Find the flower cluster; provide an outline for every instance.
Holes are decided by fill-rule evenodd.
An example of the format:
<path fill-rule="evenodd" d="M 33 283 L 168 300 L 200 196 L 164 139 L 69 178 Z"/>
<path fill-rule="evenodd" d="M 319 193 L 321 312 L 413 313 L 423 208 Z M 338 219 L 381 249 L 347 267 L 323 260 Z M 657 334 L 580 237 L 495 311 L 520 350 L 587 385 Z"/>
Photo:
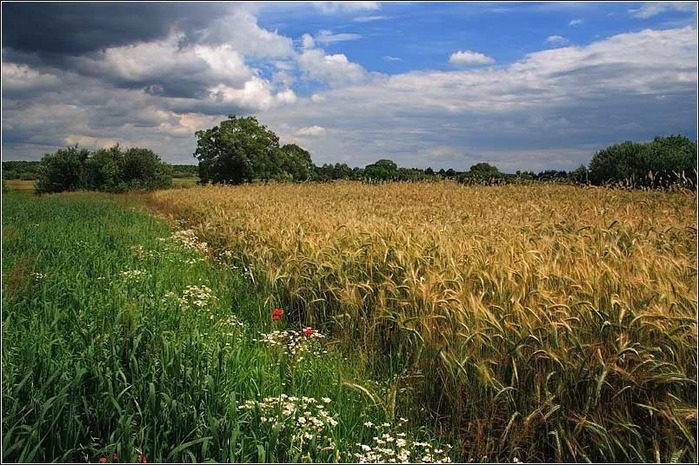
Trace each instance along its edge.
<path fill-rule="evenodd" d="M 332 400 L 328 398 L 323 398 L 319 400 L 315 398 L 289 396 L 282 394 L 278 397 L 267 397 L 262 402 L 249 400 L 238 406 L 238 410 L 249 413 L 258 419 L 260 428 L 270 428 L 289 441 L 288 448 L 294 452 L 315 454 L 319 452 L 334 453 L 337 448 L 331 433 L 333 428 L 338 424 L 336 417 L 325 409 Z"/>
<path fill-rule="evenodd" d="M 123 279 L 127 281 L 139 281 L 147 277 L 149 275 L 145 271 L 136 269 L 134 270 L 125 270 L 120 273 Z"/>
<path fill-rule="evenodd" d="M 281 319 L 281 318 L 284 314 L 284 311 L 281 309 L 277 308 L 273 311 L 272 315 L 272 319 L 273 321 L 277 321 Z"/>
<path fill-rule="evenodd" d="M 157 256 L 157 252 L 153 250 L 148 250 L 142 245 L 133 245 L 131 249 L 136 258 L 140 260 L 156 258 Z"/>
<path fill-rule="evenodd" d="M 209 250 L 209 245 L 205 242 L 200 240 L 194 231 L 190 229 L 185 229 L 174 232 L 171 237 L 174 241 L 178 243 L 185 248 L 193 250 L 199 252 L 203 254 L 208 254 Z"/>
<path fill-rule="evenodd" d="M 39 281 L 45 278 L 45 274 L 38 272 L 32 272 L 31 274 L 34 279 L 34 280 Z"/>
<path fill-rule="evenodd" d="M 179 304 L 181 308 L 187 310 L 193 308 L 202 309 L 217 299 L 210 288 L 204 285 L 200 286 L 187 286 L 183 292 L 181 297 L 179 297 L 173 292 L 166 293 L 163 300 L 165 302 L 175 302 Z"/>
<path fill-rule="evenodd" d="M 322 350 L 317 341 L 326 337 L 325 335 L 311 328 L 306 328 L 302 330 L 277 330 L 270 333 L 260 333 L 262 337 L 252 341 L 265 343 L 272 347 L 284 347 L 286 355 L 295 356 L 304 353 L 310 353 L 314 355 L 319 355 L 327 353 L 327 350 Z"/>
<path fill-rule="evenodd" d="M 447 445 L 442 448 L 425 442 L 415 441 L 408 437 L 407 433 L 399 430 L 407 424 L 408 419 L 400 418 L 397 431 L 391 431 L 391 426 L 388 422 L 377 426 L 370 422 L 363 423 L 365 427 L 371 429 L 375 434 L 372 438 L 372 445 L 356 443 L 362 452 L 352 454 L 360 463 L 451 463 L 449 455 L 452 446 Z"/>

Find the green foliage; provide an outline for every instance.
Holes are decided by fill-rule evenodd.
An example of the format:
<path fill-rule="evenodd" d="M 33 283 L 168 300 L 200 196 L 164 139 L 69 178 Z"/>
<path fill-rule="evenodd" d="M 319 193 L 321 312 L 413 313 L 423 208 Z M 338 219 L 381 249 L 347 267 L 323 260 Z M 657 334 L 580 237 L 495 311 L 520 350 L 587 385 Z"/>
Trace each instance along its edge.
<path fill-rule="evenodd" d="M 194 156 L 199 160 L 199 176 L 202 183 L 238 184 L 255 180 L 273 180 L 282 181 L 286 180 L 303 181 L 311 178 L 313 166 L 309 152 L 293 143 L 280 148 L 278 136 L 265 126 L 260 124 L 255 117 L 239 117 L 232 115 L 228 119 L 213 128 L 196 132 L 197 146 Z"/>
<path fill-rule="evenodd" d="M 312 178 L 314 166 L 309 152 L 295 144 L 288 144 L 281 147 L 281 171 L 289 176 L 296 181 L 306 181 Z"/>
<path fill-rule="evenodd" d="M 666 137 L 657 137 L 650 143 L 637 143 L 628 141 L 610 146 L 595 153 L 589 165 L 589 181 L 597 185 L 619 183 L 632 187 L 666 187 L 676 184 L 681 184 L 687 187 L 696 187 L 697 153 L 697 144 L 683 136 L 674 135 Z"/>
<path fill-rule="evenodd" d="M 40 164 L 36 189 L 38 193 L 50 193 L 80 190 L 92 190 L 110 192 L 121 192 L 138 189 L 151 190 L 170 187 L 172 185 L 171 168 L 165 163 L 152 150 L 140 148 L 130 148 L 123 152 L 118 144 L 110 148 L 97 150 L 92 154 L 86 149 L 76 146 L 60 150 L 53 154 L 46 154 Z"/>
<path fill-rule="evenodd" d="M 364 172 L 365 177 L 371 180 L 385 181 L 394 180 L 398 177 L 398 167 L 396 163 L 390 160 L 382 159 L 365 167 Z"/>
<path fill-rule="evenodd" d="M 159 156 L 149 149 L 141 148 L 128 148 L 123 155 L 121 169 L 121 182 L 125 185 L 127 190 L 139 189 L 152 190 L 170 187 L 172 184 L 171 168 L 167 165 L 161 162 Z"/>
<path fill-rule="evenodd" d="M 40 161 L 2 161 L 2 178 L 6 180 L 35 180 L 40 166 Z"/>
<path fill-rule="evenodd" d="M 471 166 L 468 172 L 458 175 L 456 180 L 460 183 L 470 185 L 485 185 L 504 184 L 509 182 L 515 177 L 512 175 L 508 175 L 500 172 L 498 168 L 488 163 L 482 162 Z M 446 171 L 444 175 L 448 175 Z M 456 174 L 451 175 L 455 176 Z"/>
<path fill-rule="evenodd" d="M 37 193 L 49 193 L 78 190 L 84 188 L 85 184 L 85 163 L 89 155 L 88 149 L 80 148 L 77 145 L 61 149 L 54 153 L 45 155 L 42 159 L 38 174 L 38 179 L 36 185 L 36 189 Z"/>

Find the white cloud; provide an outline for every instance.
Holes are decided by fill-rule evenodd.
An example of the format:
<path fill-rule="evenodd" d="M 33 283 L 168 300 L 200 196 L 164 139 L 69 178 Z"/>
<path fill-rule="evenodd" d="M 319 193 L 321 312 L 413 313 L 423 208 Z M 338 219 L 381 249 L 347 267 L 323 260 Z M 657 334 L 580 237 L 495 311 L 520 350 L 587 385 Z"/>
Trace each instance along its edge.
<path fill-rule="evenodd" d="M 696 2 L 647 2 L 637 9 L 628 9 L 629 13 L 636 18 L 645 19 L 670 11 L 695 12 L 696 14 L 697 6 Z"/>
<path fill-rule="evenodd" d="M 304 33 L 302 37 L 302 48 L 305 49 L 312 49 L 315 45 L 315 41 L 311 35 L 307 33 Z"/>
<path fill-rule="evenodd" d="M 297 61 L 302 71 L 309 77 L 316 80 L 321 81 L 331 86 L 337 86 L 362 82 L 368 78 L 368 74 L 364 68 L 357 64 L 349 61 L 344 54 L 340 54 L 326 55 L 324 51 L 320 49 L 312 49 L 310 50 L 305 50 L 297 56 Z"/>
<path fill-rule="evenodd" d="M 309 126 L 300 128 L 296 133 L 297 135 L 306 136 L 316 136 L 323 135 L 327 130 L 326 128 L 316 125 L 312 125 L 314 126 Z"/>
<path fill-rule="evenodd" d="M 240 105 L 260 111 L 269 109 L 280 104 L 290 104 L 296 102 L 297 98 L 293 90 L 287 89 L 276 94 L 273 94 L 269 83 L 255 76 L 251 80 L 247 81 L 242 88 L 234 88 L 221 84 L 213 86 L 209 89 L 209 98 L 214 101 L 220 103 L 231 103 L 236 105 Z"/>
<path fill-rule="evenodd" d="M 438 72 L 415 71 L 393 76 L 373 76 L 361 84 L 314 93 L 313 101 L 322 101 L 321 105 L 301 100 L 293 107 L 265 112 L 264 117 L 273 127 L 286 121 L 296 121 L 308 128 L 320 121 L 333 127 L 333 138 L 310 138 L 304 140 L 317 163 L 344 161 L 353 166 L 361 166 L 381 158 L 392 158 L 402 166 L 439 166 L 465 169 L 485 156 L 502 169 L 515 170 L 573 169 L 589 160 L 593 151 L 622 139 L 637 140 L 676 132 L 677 128 L 696 123 L 696 108 L 681 102 L 696 100 L 697 66 L 697 37 L 695 28 L 658 31 L 651 30 L 617 35 L 583 46 L 572 46 L 535 52 L 508 66 Z"/>
<path fill-rule="evenodd" d="M 335 34 L 329 30 L 321 30 L 315 37 L 315 42 L 323 44 L 336 42 L 356 40 L 361 38 L 362 36 L 358 34 L 350 33 L 343 33 Z"/>
<path fill-rule="evenodd" d="M 552 35 L 547 38 L 545 42 L 549 44 L 556 45 L 564 45 L 569 43 L 568 39 L 562 36 L 558 35 Z"/>
<path fill-rule="evenodd" d="M 256 17 L 247 11 L 241 9 L 232 11 L 230 15 L 224 16 L 214 21 L 209 27 L 202 38 L 203 43 L 226 44 L 234 48 L 241 54 L 245 56 L 264 57 L 286 57 L 293 54 L 293 44 L 291 39 L 280 35 L 275 31 L 269 31 L 258 26 Z"/>
<path fill-rule="evenodd" d="M 44 89 L 55 89 L 61 85 L 61 81 L 54 75 L 50 74 L 46 74 L 31 68 L 29 66 L 2 62 L 2 79 L 3 95 L 19 91 L 24 91 Z"/>
<path fill-rule="evenodd" d="M 378 10 L 380 7 L 379 2 L 361 1 L 338 1 L 336 2 L 312 2 L 313 6 L 323 13 L 328 14 L 342 13 L 371 10 Z"/>
<path fill-rule="evenodd" d="M 401 58 L 395 57 L 388 55 L 383 57 L 383 60 L 388 61 L 401 61 Z"/>
<path fill-rule="evenodd" d="M 388 19 L 390 18 L 388 16 L 378 15 L 374 15 L 372 16 L 363 16 L 357 17 L 352 20 L 354 22 L 361 22 L 359 23 L 378 21 Z"/>
<path fill-rule="evenodd" d="M 578 25 L 583 23 L 583 20 L 581 19 L 572 19 L 568 24 L 569 26 L 573 26 Z"/>
<path fill-rule="evenodd" d="M 450 57 L 449 62 L 454 65 L 476 65 L 491 64 L 495 62 L 493 58 L 485 55 L 482 53 L 468 50 L 466 51 L 458 51 L 453 53 Z"/>

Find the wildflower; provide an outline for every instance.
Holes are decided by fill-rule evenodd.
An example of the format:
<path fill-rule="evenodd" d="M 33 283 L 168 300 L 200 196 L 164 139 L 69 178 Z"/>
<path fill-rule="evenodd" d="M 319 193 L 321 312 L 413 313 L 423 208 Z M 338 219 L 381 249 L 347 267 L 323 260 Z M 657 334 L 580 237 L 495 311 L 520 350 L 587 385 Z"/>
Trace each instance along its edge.
<path fill-rule="evenodd" d="M 119 457 L 117 452 L 114 452 L 112 457 L 113 461 L 118 461 L 118 459 Z"/>
<path fill-rule="evenodd" d="M 103 456 L 99 458 L 99 463 L 106 463 L 108 461 L 107 457 Z"/>
<path fill-rule="evenodd" d="M 137 457 L 137 462 L 140 463 L 148 463 L 148 460 L 146 456 L 147 455 L 141 454 Z"/>
<path fill-rule="evenodd" d="M 303 335 L 307 337 L 311 336 L 314 332 L 314 331 L 312 328 L 308 327 L 303 330 Z"/>
<path fill-rule="evenodd" d="M 284 312 L 282 309 L 277 308 L 273 310 L 272 319 L 274 321 L 278 321 L 283 316 Z"/>

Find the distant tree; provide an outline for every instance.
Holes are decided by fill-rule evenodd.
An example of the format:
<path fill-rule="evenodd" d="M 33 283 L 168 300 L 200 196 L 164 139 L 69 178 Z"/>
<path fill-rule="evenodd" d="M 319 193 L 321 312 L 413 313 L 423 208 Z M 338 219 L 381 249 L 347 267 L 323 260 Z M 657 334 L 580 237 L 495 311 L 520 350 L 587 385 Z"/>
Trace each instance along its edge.
<path fill-rule="evenodd" d="M 398 174 L 398 167 L 396 163 L 391 160 L 386 159 L 382 159 L 365 167 L 364 172 L 365 177 L 372 180 L 389 180 L 397 178 Z"/>
<path fill-rule="evenodd" d="M 579 184 L 587 184 L 589 180 L 589 172 L 586 166 L 580 165 L 579 167 L 570 173 L 570 178 L 575 182 Z"/>
<path fill-rule="evenodd" d="M 250 182 L 255 179 L 268 180 L 281 172 L 282 159 L 284 158 L 279 146 L 279 139 L 276 134 L 259 123 L 255 117 L 238 117 L 232 115 L 219 125 L 207 130 L 196 131 L 197 147 L 194 156 L 199 160 L 199 174 L 201 182 L 236 184 Z"/>
<path fill-rule="evenodd" d="M 680 182 L 690 186 L 696 186 L 697 152 L 697 142 L 680 135 L 664 137 L 656 137 L 651 143 L 638 143 L 630 141 L 612 145 L 595 153 L 589 165 L 589 179 L 593 184 L 620 183 L 635 187 L 648 186 L 665 186 Z"/>
<path fill-rule="evenodd" d="M 450 178 L 455 177 L 457 173 L 454 169 L 450 168 L 448 169 L 447 169 L 445 173 L 446 177 Z"/>
<path fill-rule="evenodd" d="M 36 180 L 41 161 L 2 161 L 2 178 L 8 180 L 20 179 L 23 180 Z"/>
<path fill-rule="evenodd" d="M 434 171 L 431 167 L 429 167 L 425 170 L 425 174 L 428 176 L 434 176 L 435 172 Z"/>
<path fill-rule="evenodd" d="M 53 193 L 67 191 L 73 191 L 85 188 L 85 162 L 89 155 L 89 151 L 84 148 L 80 148 L 77 144 L 74 146 L 61 149 L 54 153 L 45 154 L 41 161 L 41 165 L 37 174 L 37 180 L 35 187 L 37 193 Z"/>
<path fill-rule="evenodd" d="M 488 163 L 482 162 L 470 166 L 469 173 L 476 174 L 482 176 L 493 176 L 499 174 L 500 172 L 497 167 Z"/>

